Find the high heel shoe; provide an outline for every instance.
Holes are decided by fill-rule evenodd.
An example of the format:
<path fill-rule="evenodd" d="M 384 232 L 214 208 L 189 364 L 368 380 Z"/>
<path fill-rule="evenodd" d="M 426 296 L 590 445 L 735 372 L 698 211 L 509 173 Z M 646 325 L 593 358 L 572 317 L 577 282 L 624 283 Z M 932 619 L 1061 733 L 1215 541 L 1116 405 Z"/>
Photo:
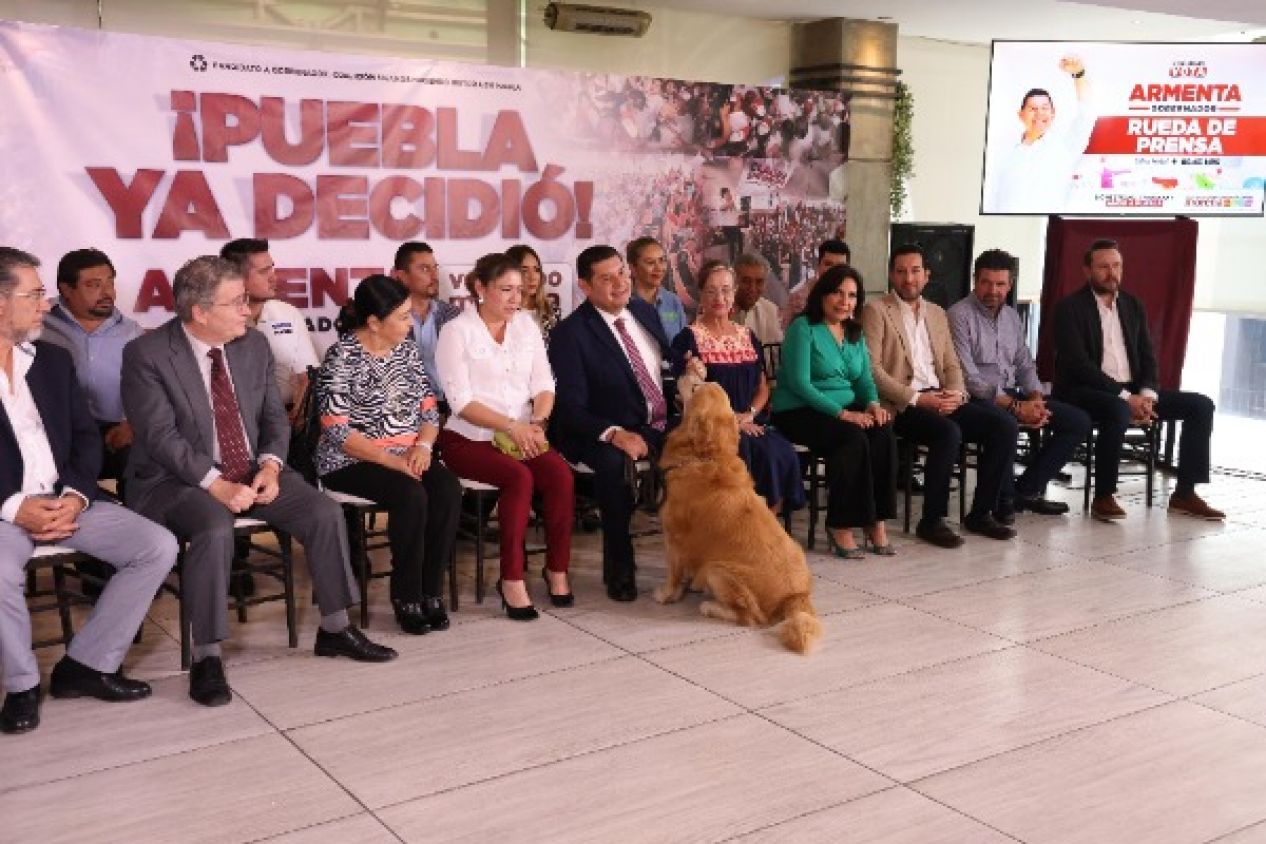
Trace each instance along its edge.
<path fill-rule="evenodd" d="M 501 580 L 498 580 L 495 585 L 496 590 L 501 600 L 502 607 L 505 611 L 508 618 L 517 621 L 530 621 L 538 618 L 539 614 L 534 605 L 530 604 L 525 607 L 515 607 L 508 604 L 505 597 Z"/>
<path fill-rule="evenodd" d="M 574 606 L 574 594 L 570 591 L 564 594 L 556 594 L 552 592 L 548 575 L 548 568 L 542 568 L 542 576 L 545 581 L 551 604 L 555 607 L 564 608 Z"/>
<path fill-rule="evenodd" d="M 845 548 L 839 544 L 829 529 L 827 532 L 828 543 L 831 551 L 836 557 L 851 560 L 859 560 L 865 558 L 865 551 L 862 547 Z"/>

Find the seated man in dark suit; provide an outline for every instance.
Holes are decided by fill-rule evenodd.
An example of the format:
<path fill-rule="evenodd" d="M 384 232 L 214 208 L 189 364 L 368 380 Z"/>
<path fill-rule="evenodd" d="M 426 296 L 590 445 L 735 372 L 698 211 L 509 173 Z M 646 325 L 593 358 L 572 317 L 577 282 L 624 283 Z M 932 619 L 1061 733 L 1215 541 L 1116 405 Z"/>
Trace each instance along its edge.
<path fill-rule="evenodd" d="M 568 461 L 585 464 L 595 472 L 595 484 L 603 531 L 604 579 L 609 597 L 620 602 L 637 599 L 634 554 L 629 525 L 636 504 L 626 480 L 626 462 L 646 457 L 661 447 L 670 407 L 664 395 L 661 364 L 668 354 L 668 342 L 654 306 L 632 297 L 630 275 L 620 254 L 608 245 L 585 248 L 577 258 L 577 277 L 587 300 L 553 330 L 548 354 L 556 378 L 556 404 L 551 435 Z"/>
<path fill-rule="evenodd" d="M 1159 389 L 1157 367 L 1143 307 L 1137 298 L 1120 289 L 1124 261 L 1115 241 L 1097 240 L 1084 255 L 1086 286 L 1058 303 L 1054 312 L 1056 360 L 1054 396 L 1084 409 L 1099 427 L 1095 458 L 1095 488 L 1091 514 L 1102 521 L 1124 518 L 1125 512 L 1116 501 L 1118 471 L 1125 433 L 1130 425 L 1150 425 L 1160 418 L 1182 420 L 1176 488 L 1169 501 L 1169 511 L 1219 521 L 1226 515 L 1208 505 L 1195 491 L 1196 484 L 1209 482 L 1210 448 L 1214 409 L 1213 401 L 1198 393 Z"/>
<path fill-rule="evenodd" d="M 0 662 L 6 695 L 0 714 L 0 733 L 32 731 L 39 723 L 40 670 L 32 651 L 31 625 L 24 594 L 25 567 L 38 543 L 55 543 L 93 556 L 117 569 L 88 620 L 52 671 L 50 690 L 53 697 L 92 697 L 109 701 L 136 700 L 150 695 L 150 686 L 122 675 L 121 662 L 160 585 L 176 561 L 175 537 L 161 527 L 113 503 L 98 500 L 96 481 L 102 458 L 101 438 L 75 376 L 71 356 L 60 347 L 37 341 L 49 304 L 33 256 L 9 247 L 0 247 Z"/>
<path fill-rule="evenodd" d="M 205 255 L 185 263 L 172 283 L 177 317 L 128 345 L 124 354 L 122 392 L 125 409 L 136 431 L 125 488 L 129 505 L 190 541 L 182 572 L 182 588 L 191 619 L 194 663 L 190 675 L 190 697 L 204 705 L 223 705 L 232 699 L 221 661 L 220 642 L 227 637 L 226 589 L 234 545 L 234 517 L 246 513 L 294 535 L 303 545 L 321 615 L 315 654 L 378 662 L 395 658 L 395 651 L 372 642 L 348 620 L 346 609 L 359 599 L 349 564 L 346 531 L 340 507 L 283 464 L 291 428 L 276 385 L 270 345 L 260 333 L 247 328 L 248 302 L 240 269 L 224 259 Z"/>

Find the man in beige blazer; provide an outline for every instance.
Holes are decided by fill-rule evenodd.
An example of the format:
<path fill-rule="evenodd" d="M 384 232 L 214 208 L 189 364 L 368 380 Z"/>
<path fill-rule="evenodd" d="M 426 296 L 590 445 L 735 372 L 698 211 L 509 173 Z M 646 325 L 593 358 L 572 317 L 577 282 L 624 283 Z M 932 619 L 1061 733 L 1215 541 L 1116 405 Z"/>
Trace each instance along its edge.
<path fill-rule="evenodd" d="M 862 325 L 880 398 L 894 414 L 894 431 L 900 437 L 928 447 L 924 473 L 924 508 L 915 533 L 924 540 L 947 549 L 962 545 L 963 539 L 945 523 L 951 474 L 963 440 L 981 444 L 972 508 L 961 520 L 966 530 L 996 539 L 1011 539 L 1016 532 L 994 516 L 1005 476 L 1012 471 L 1018 430 L 1018 420 L 995 405 L 968 401 L 962 373 L 944 310 L 920 296 L 930 277 L 921 247 L 905 244 L 894 249 L 889 261 L 890 293 L 864 306 Z"/>

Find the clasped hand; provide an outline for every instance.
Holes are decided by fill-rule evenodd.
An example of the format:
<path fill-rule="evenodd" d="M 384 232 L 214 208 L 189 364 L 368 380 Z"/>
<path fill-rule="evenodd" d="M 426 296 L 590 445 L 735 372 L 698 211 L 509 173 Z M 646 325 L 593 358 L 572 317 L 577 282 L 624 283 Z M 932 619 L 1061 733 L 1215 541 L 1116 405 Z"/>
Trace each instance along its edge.
<path fill-rule="evenodd" d="M 28 532 L 32 539 L 39 542 L 55 542 L 71 536 L 78 528 L 77 518 L 84 508 L 84 501 L 71 493 L 57 498 L 30 496 L 24 499 L 13 519 L 15 524 Z"/>

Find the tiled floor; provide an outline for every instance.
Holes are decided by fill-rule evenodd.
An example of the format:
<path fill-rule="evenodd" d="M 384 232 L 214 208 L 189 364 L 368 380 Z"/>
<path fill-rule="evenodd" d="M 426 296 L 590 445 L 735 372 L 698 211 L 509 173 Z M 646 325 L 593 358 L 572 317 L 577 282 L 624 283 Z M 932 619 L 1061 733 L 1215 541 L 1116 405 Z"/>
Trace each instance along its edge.
<path fill-rule="evenodd" d="M 770 631 L 740 629 L 697 615 L 698 595 L 666 608 L 648 598 L 663 572 L 661 539 L 640 539 L 642 599 L 632 604 L 614 604 L 601 593 L 596 535 L 578 535 L 574 610 L 549 610 L 536 624 L 515 624 L 472 597 L 469 556 L 463 558 L 463 604 L 451 631 L 410 639 L 393 630 L 381 580 L 374 583 L 372 632 L 402 651 L 394 664 L 369 666 L 311 656 L 316 614 L 305 605 L 300 650 L 289 650 L 279 610 L 260 608 L 234 632 L 226 658 L 236 700 L 224 709 L 202 710 L 186 698 L 170 598 L 156 604 L 127 669 L 154 682 L 154 698 L 134 705 L 49 701 L 36 733 L 0 739 L 0 841 L 537 841 L 1238 842 L 1266 842 L 1266 483 L 1219 477 L 1206 496 L 1233 513 L 1224 526 L 1168 515 L 1128 494 L 1128 520 L 1108 526 L 1081 517 L 1020 517 L 1020 539 L 1005 544 L 975 537 L 953 553 L 898 539 L 899 557 L 853 563 L 810 554 L 825 635 L 816 653 L 800 658 L 781 649 Z M 46 670 L 60 653 L 40 652 Z M 1078 492 L 1061 492 L 1079 510 Z"/>

